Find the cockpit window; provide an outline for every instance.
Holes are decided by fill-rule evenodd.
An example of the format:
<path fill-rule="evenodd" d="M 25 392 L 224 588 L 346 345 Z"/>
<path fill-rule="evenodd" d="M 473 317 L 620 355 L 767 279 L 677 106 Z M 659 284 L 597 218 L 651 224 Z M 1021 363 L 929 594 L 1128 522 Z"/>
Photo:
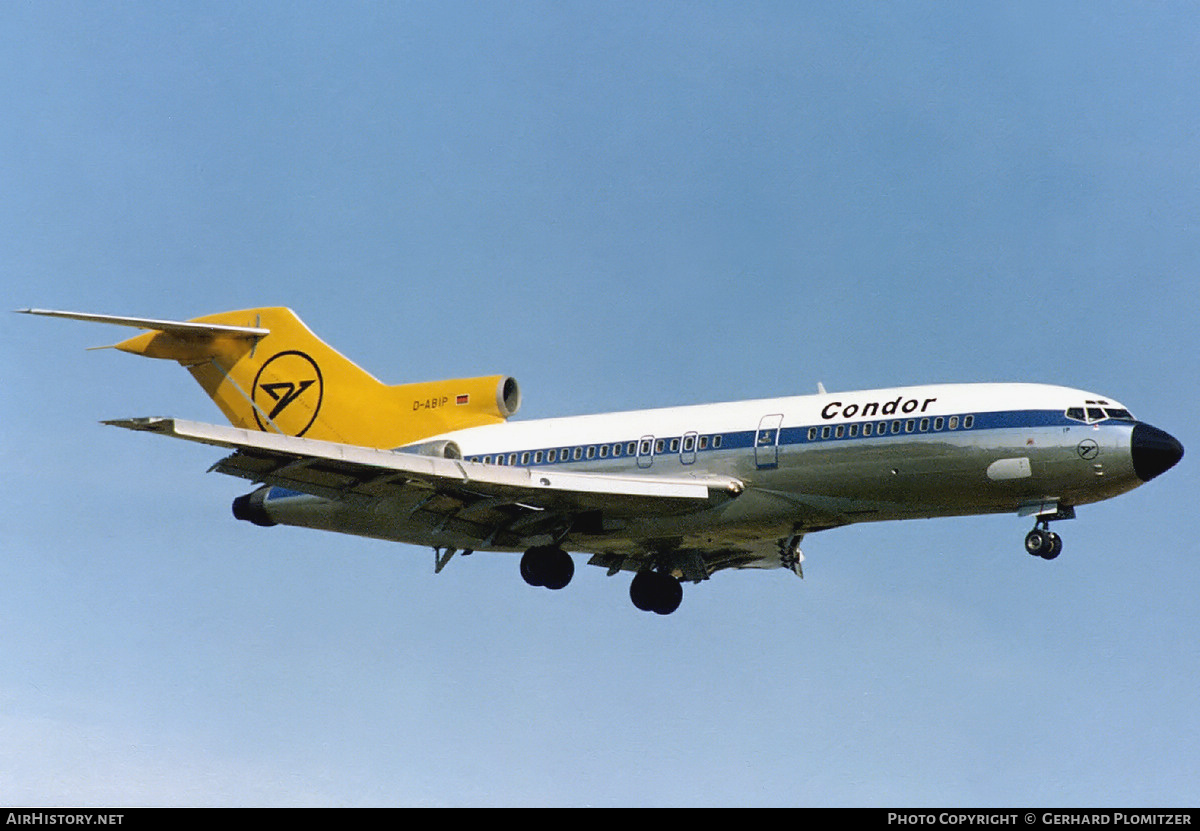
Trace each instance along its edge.
<path fill-rule="evenodd" d="M 1135 417 L 1127 410 L 1123 408 L 1107 406 L 1095 406 L 1095 402 L 1090 402 L 1088 407 L 1071 407 L 1066 410 L 1065 415 L 1068 419 L 1091 424 L 1103 421 L 1107 419 L 1126 421 L 1136 421 Z"/>

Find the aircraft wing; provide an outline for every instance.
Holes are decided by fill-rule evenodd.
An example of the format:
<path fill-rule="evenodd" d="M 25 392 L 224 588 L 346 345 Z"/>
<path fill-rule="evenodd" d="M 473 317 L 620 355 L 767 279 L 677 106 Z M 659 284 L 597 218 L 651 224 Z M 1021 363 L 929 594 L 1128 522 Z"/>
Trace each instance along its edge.
<path fill-rule="evenodd" d="M 682 477 L 642 476 L 574 472 L 485 464 L 455 459 L 384 450 L 168 418 L 135 418 L 109 421 L 105 424 L 231 449 L 236 452 L 213 465 L 210 470 L 325 498 L 367 504 L 394 496 L 411 500 L 415 492 L 453 504 L 445 509 L 448 514 L 472 513 L 512 515 L 532 512 L 561 517 L 601 511 L 605 518 L 660 516 L 692 512 L 730 499 L 742 492 L 742 482 L 726 476 Z"/>

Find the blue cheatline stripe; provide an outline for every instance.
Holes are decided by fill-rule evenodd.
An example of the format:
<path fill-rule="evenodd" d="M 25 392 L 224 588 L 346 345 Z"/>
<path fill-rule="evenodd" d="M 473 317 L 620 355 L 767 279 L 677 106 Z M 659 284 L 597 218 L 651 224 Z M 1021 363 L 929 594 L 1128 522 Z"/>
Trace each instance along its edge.
<path fill-rule="evenodd" d="M 778 446 L 814 444 L 836 441 L 868 441 L 923 434 L 947 434 L 985 430 L 1056 426 L 1079 426 L 1083 423 L 1069 418 L 1060 410 L 1019 410 L 937 416 L 901 415 L 854 421 L 827 422 L 779 429 Z M 551 450 L 562 451 L 563 445 L 497 453 L 472 454 L 467 460 L 477 462 L 486 457 L 490 460 L 516 455 L 518 466 L 538 467 L 574 463 L 578 461 L 602 461 L 598 454 L 589 459 L 558 458 L 553 462 L 546 461 L 546 453 Z M 755 446 L 757 429 L 722 433 L 701 433 L 699 437 L 708 439 L 708 446 L 702 449 L 697 444 L 694 449 L 697 454 L 728 450 L 751 449 Z M 616 456 L 610 455 L 604 459 L 630 459 L 636 456 L 624 452 L 631 439 L 618 441 L 598 442 L 577 446 L 581 448 L 620 445 L 622 452 Z M 655 443 L 662 441 L 669 447 L 671 441 L 683 441 L 681 436 L 655 436 Z M 652 453 L 654 457 L 679 456 L 680 450 Z M 520 459 L 523 453 L 530 453 L 530 463 L 521 466 Z M 863 425 L 872 425 L 872 436 L 863 436 Z M 533 453 L 543 453 L 543 459 L 538 464 L 532 461 Z M 830 428 L 830 436 L 822 438 L 822 428 Z M 839 426 L 844 427 L 843 435 L 838 436 L 834 433 Z M 957 419 L 957 426 L 952 429 L 948 426 L 951 419 Z M 939 418 L 943 426 L 939 431 L 933 427 Z M 815 429 L 815 439 L 808 438 L 809 429 Z M 721 446 L 713 447 L 713 441 L 719 437 Z M 893 424 L 899 424 L 899 433 L 892 431 Z M 879 425 L 886 425 L 886 432 L 878 432 Z M 919 429 L 922 421 L 928 422 L 925 430 Z M 850 435 L 852 425 L 857 428 L 856 435 Z M 911 431 L 907 429 L 910 421 L 912 425 Z M 576 446 L 568 446 L 572 452 Z"/>

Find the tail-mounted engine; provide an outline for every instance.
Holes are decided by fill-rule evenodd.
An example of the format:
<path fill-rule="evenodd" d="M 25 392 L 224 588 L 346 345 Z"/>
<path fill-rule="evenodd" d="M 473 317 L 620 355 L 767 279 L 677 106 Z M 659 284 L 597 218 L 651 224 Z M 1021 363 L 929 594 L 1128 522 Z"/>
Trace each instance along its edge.
<path fill-rule="evenodd" d="M 263 527 L 270 527 L 278 524 L 266 512 L 265 501 L 270 488 L 264 486 L 248 494 L 235 498 L 232 504 L 232 512 L 236 519 L 247 521 Z"/>

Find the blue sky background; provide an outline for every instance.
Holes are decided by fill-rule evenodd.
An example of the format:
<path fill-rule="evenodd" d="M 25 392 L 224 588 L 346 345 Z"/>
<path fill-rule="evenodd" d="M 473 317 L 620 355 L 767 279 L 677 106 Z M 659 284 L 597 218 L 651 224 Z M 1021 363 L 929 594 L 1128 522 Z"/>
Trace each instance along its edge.
<path fill-rule="evenodd" d="M 434 576 L 428 549 L 233 521 L 228 505 L 245 483 L 204 472 L 219 453 L 98 425 L 100 418 L 160 414 L 218 421 L 218 411 L 175 365 L 85 347 L 113 343 L 127 331 L 6 314 L 0 321 L 0 463 L 0 803 L 50 805 L 513 805 L 1196 806 L 1200 779 L 1197 437 L 1200 237 L 1200 9 L 1189 3 L 231 3 L 7 3 L 0 5 L 0 279 L 6 304 L 178 318 L 255 305 L 287 304 L 341 351 L 389 383 L 508 372 L 523 384 L 523 418 L 712 401 L 926 382 L 1039 380 L 1099 391 L 1180 438 L 1191 455 L 1163 478 L 1062 525 L 1066 552 L 1051 564 L 1023 554 L 1027 520 L 1004 516 L 857 526 L 808 537 L 806 581 L 784 572 L 718 573 L 667 619 L 634 610 L 625 578 L 580 566 L 570 589 L 554 594 L 524 585 L 513 556 L 477 554 Z"/>

